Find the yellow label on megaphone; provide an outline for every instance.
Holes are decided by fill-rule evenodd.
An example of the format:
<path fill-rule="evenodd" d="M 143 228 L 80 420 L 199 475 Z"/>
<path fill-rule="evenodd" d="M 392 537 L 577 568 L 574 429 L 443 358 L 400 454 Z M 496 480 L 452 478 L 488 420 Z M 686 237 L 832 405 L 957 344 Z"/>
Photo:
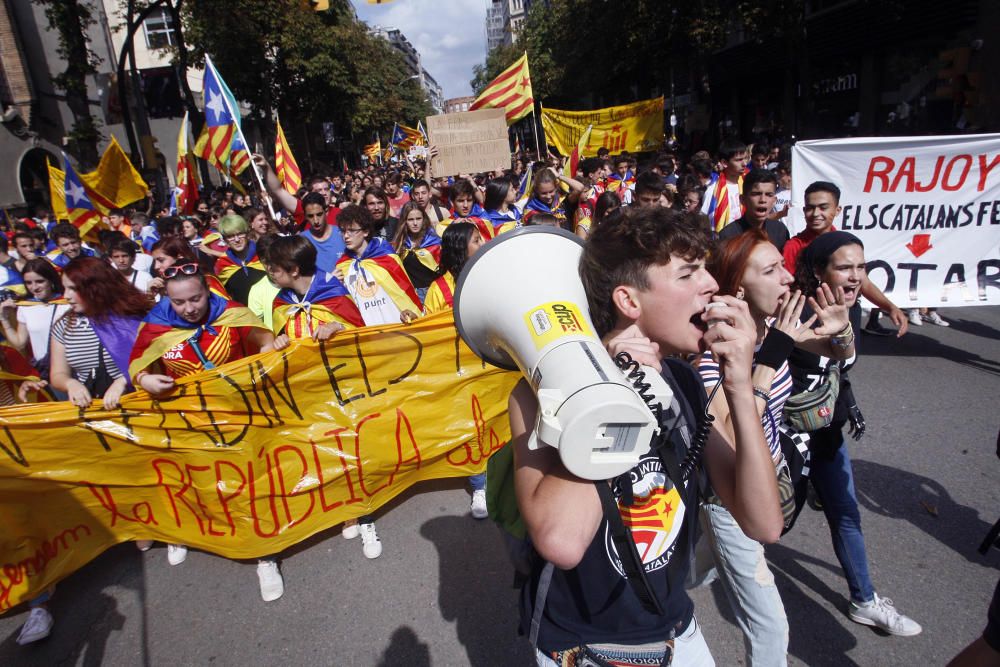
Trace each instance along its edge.
<path fill-rule="evenodd" d="M 587 336 L 594 336 L 586 318 L 582 314 L 580 309 L 574 302 L 560 301 L 555 301 L 539 305 L 525 314 L 524 318 L 537 349 L 540 350 L 555 341 L 565 337 L 578 335 Z"/>

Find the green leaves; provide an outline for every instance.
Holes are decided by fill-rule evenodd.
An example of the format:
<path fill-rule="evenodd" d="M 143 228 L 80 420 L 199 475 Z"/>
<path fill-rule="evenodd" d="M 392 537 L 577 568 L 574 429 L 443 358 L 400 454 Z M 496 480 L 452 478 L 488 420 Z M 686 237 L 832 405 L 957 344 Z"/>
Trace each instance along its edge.
<path fill-rule="evenodd" d="M 195 45 L 195 60 L 201 60 L 208 51 L 236 97 L 250 102 L 255 116 L 268 118 L 273 109 L 285 118 L 308 122 L 331 121 L 359 136 L 391 126 L 394 121 L 415 121 L 431 111 L 415 81 L 397 85 L 408 74 L 401 56 L 387 42 L 368 33 L 366 26 L 353 18 L 345 0 L 334 0 L 329 11 L 317 12 L 295 0 L 240 0 L 238 11 L 233 11 L 233 4 L 206 0 L 188 0 L 183 6 L 183 23 L 188 44 Z"/>

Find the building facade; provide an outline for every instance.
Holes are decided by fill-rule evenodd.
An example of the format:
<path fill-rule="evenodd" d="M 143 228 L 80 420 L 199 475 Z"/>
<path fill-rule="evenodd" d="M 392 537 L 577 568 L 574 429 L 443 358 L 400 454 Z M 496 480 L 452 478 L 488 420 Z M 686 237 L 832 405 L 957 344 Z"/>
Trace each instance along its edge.
<path fill-rule="evenodd" d="M 531 0 L 493 0 L 487 8 L 486 24 L 487 48 L 489 52 L 502 45 L 511 45 L 517 40 L 531 4 Z"/>
<path fill-rule="evenodd" d="M 410 78 L 418 80 L 421 87 L 426 93 L 428 102 L 439 114 L 444 106 L 443 89 L 423 66 L 420 53 L 409 41 L 403 33 L 398 29 L 379 26 L 374 26 L 370 28 L 371 33 L 384 39 L 388 42 L 403 56 L 407 70 L 410 74 Z"/>
<path fill-rule="evenodd" d="M 451 98 L 444 101 L 444 112 L 449 113 L 462 112 L 467 111 L 476 98 L 473 96 L 467 96 L 463 97 Z"/>

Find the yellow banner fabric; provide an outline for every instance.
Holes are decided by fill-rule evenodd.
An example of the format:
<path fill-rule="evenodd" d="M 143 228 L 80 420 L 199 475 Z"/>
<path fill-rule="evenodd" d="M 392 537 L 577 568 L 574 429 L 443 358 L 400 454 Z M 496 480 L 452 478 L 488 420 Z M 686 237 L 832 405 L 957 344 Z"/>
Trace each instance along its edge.
<path fill-rule="evenodd" d="M 179 380 L 176 392 L 157 400 L 142 391 L 125 397 L 119 410 L 105 411 L 98 401 L 84 411 L 66 403 L 33 404 L 0 409 L 0 613 L 48 588 L 116 543 L 144 538 L 184 544 L 236 559 L 272 555 L 342 521 L 369 513 L 420 480 L 470 475 L 484 470 L 487 458 L 508 440 L 507 397 L 520 375 L 485 366 L 458 337 L 449 311 L 410 324 L 364 328 L 342 333 L 325 343 L 299 342 L 288 349 L 243 360 Z"/>
<path fill-rule="evenodd" d="M 663 96 L 657 98 L 620 106 L 588 111 L 566 111 L 543 108 L 541 117 L 547 143 L 556 147 L 561 155 L 569 156 L 577 146 L 588 126 L 593 125 L 592 131 L 583 153 L 583 158 L 596 156 L 598 149 L 605 146 L 613 156 L 624 151 L 636 152 L 657 150 L 662 144 L 664 136 Z"/>

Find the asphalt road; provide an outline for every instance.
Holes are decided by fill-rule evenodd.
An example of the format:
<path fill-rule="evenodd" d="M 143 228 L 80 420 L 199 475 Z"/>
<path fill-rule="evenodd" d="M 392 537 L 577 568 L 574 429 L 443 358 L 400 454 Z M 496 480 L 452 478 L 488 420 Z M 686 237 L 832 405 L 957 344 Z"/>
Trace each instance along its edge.
<path fill-rule="evenodd" d="M 346 541 L 333 531 L 316 537 L 283 554 L 285 597 L 269 604 L 260 601 L 254 565 L 193 551 L 181 566 L 169 567 L 162 544 L 142 555 L 130 544 L 116 546 L 59 585 L 52 607 L 57 621 L 51 637 L 26 648 L 14 643 L 27 611 L 20 607 L 0 618 L 0 665 L 463 665 L 530 665 L 527 642 L 516 635 L 516 594 L 498 530 L 488 521 L 477 522 L 468 515 L 468 493 L 459 481 L 444 481 L 416 487 L 380 512 L 377 519 L 385 553 L 373 562 L 362 557 L 360 540 Z M 822 514 L 807 508 L 793 531 L 767 550 L 790 620 L 790 665 L 942 665 L 983 630 L 988 602 L 1000 572 L 1000 550 L 983 557 L 974 550 L 1000 513 L 1000 463 L 994 451 L 1000 419 L 1000 307 L 942 310 L 954 325 L 947 330 L 926 324 L 901 340 L 862 338 L 862 358 L 852 376 L 870 433 L 851 447 L 872 575 L 877 591 L 925 626 L 921 636 L 895 639 L 846 619 L 846 589 Z M 705 635 L 719 665 L 745 664 L 743 644 L 722 590 L 717 583 L 692 592 Z"/>

